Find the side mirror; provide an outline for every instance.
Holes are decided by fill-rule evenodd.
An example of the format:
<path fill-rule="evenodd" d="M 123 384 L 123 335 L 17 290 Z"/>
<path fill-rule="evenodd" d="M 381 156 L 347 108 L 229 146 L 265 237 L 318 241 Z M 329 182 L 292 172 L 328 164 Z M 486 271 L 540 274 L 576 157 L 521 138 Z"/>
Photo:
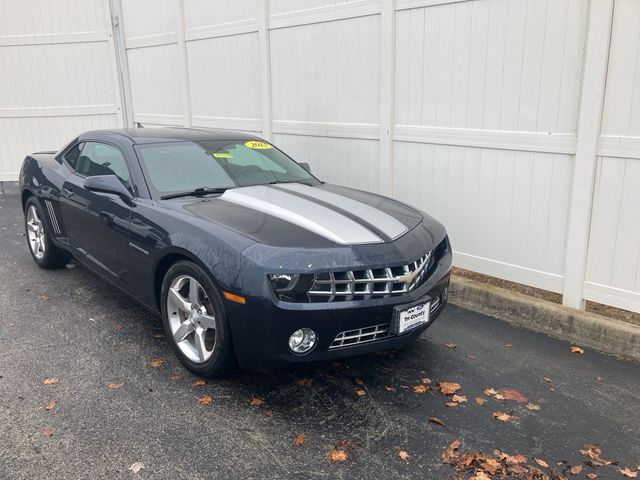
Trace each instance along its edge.
<path fill-rule="evenodd" d="M 87 177 L 84 183 L 84 188 L 89 191 L 116 194 L 130 201 L 133 197 L 129 190 L 125 187 L 117 176 L 113 175 L 100 175 L 96 176 Z"/>
<path fill-rule="evenodd" d="M 310 163 L 304 162 L 299 162 L 299 165 L 309 173 L 311 173 L 311 168 L 309 164 Z"/>

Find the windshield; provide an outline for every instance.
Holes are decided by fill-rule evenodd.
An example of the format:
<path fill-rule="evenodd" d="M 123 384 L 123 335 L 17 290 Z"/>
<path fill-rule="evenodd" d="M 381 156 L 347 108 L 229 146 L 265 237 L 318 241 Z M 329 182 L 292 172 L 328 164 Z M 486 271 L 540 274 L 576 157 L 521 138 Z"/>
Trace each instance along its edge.
<path fill-rule="evenodd" d="M 243 186 L 298 182 L 316 186 L 320 182 L 303 168 L 275 147 L 263 141 L 227 140 L 221 141 L 178 142 L 138 145 L 134 147 L 141 161 L 149 187 L 155 196 L 162 196 L 199 189 L 224 189 Z"/>

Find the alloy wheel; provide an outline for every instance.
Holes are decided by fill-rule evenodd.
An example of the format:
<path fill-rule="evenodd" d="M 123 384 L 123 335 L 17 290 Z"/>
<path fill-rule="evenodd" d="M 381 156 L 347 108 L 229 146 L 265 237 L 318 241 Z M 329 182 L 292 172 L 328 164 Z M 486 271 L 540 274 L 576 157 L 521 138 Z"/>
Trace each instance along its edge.
<path fill-rule="evenodd" d="M 191 361 L 197 363 L 203 363 L 210 359 L 216 346 L 216 320 L 211 303 L 203 288 L 196 279 L 188 275 L 182 275 L 175 278 L 172 282 L 167 294 L 167 313 L 172 335 L 181 352 Z"/>
<path fill-rule="evenodd" d="M 27 211 L 26 222 L 29 245 L 34 256 L 37 260 L 41 260 L 44 257 L 46 249 L 44 225 L 38 214 L 36 207 L 34 205 L 30 205 Z"/>

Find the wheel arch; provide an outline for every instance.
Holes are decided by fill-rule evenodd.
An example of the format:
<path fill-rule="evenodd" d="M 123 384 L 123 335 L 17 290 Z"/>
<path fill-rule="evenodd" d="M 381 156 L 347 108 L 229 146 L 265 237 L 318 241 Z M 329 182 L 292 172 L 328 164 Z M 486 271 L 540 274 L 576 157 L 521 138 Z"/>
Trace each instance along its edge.
<path fill-rule="evenodd" d="M 163 253 L 163 254 L 156 263 L 153 274 L 154 290 L 156 305 L 159 311 L 161 310 L 161 296 L 162 284 L 165 276 L 171 266 L 180 261 L 189 261 L 197 265 L 205 271 L 209 276 L 211 280 L 218 289 L 222 291 L 220 284 L 217 280 L 212 271 L 195 255 L 191 252 L 183 248 L 176 247 Z"/>
<path fill-rule="evenodd" d="M 31 197 L 36 195 L 27 188 L 24 188 L 21 194 L 21 203 L 23 211 L 25 210 L 27 201 Z"/>

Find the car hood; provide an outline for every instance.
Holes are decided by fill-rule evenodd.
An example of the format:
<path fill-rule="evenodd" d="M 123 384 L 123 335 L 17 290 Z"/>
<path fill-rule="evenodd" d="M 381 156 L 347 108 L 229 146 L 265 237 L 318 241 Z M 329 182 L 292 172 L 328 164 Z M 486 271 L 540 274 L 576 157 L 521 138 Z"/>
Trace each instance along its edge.
<path fill-rule="evenodd" d="M 349 188 L 326 184 L 311 186 L 297 183 L 240 187 L 228 190 L 219 197 L 178 199 L 167 202 L 167 204 L 197 218 L 202 226 L 202 221 L 223 226 L 265 245 L 284 247 L 299 247 L 314 248 L 391 243 L 419 225 L 423 218 L 421 212 L 399 202 L 382 196 Z"/>

